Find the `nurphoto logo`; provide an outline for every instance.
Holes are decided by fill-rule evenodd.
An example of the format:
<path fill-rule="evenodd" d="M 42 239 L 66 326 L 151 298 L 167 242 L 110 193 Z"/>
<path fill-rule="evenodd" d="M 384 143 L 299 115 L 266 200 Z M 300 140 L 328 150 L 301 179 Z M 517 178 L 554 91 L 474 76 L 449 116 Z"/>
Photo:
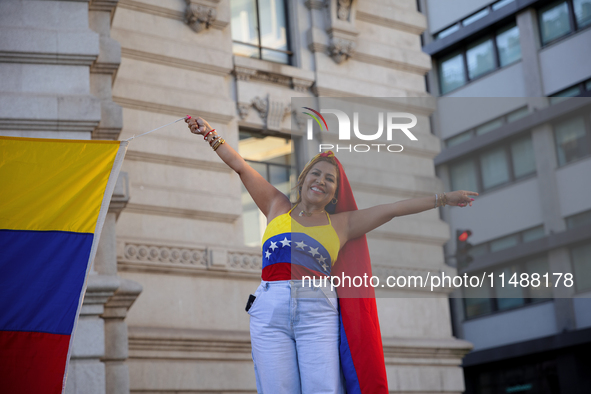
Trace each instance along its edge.
<path fill-rule="evenodd" d="M 322 114 L 332 114 L 336 116 L 338 123 L 338 131 L 339 141 L 345 140 L 351 140 L 351 130 L 352 128 L 355 138 L 364 141 L 375 141 L 381 138 L 384 132 L 384 112 L 378 112 L 378 131 L 372 134 L 365 134 L 360 131 L 359 124 L 359 112 L 353 112 L 353 127 L 351 128 L 351 122 L 349 116 L 343 111 L 335 109 L 321 109 L 320 112 L 308 107 L 301 107 L 311 112 L 302 112 L 310 117 L 307 122 L 307 140 L 313 140 L 313 120 L 317 123 L 321 131 L 329 131 L 327 122 Z M 385 117 L 386 119 L 386 140 L 391 142 L 394 131 L 401 131 L 412 141 L 418 141 L 409 129 L 413 128 L 417 123 L 417 117 L 413 114 L 405 112 L 387 112 Z M 403 151 L 403 146 L 399 144 L 382 144 L 374 143 L 370 144 L 340 145 L 327 144 L 323 143 L 319 145 L 319 151 L 328 150 L 343 150 L 359 152 L 366 152 L 371 151 L 373 146 L 379 153 L 381 147 L 385 147 L 388 152 L 397 153 Z M 405 123 L 400 121 L 405 119 Z"/>

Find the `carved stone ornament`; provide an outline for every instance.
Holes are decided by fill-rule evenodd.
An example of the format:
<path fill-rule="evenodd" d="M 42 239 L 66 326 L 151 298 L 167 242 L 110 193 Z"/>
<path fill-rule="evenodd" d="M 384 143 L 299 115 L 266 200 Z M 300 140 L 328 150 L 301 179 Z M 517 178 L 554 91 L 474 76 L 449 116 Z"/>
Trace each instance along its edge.
<path fill-rule="evenodd" d="M 266 121 L 268 108 L 268 100 L 257 96 L 252 100 L 252 104 L 257 111 L 258 111 L 260 116 L 263 121 Z"/>
<path fill-rule="evenodd" d="M 281 125 L 287 116 L 291 114 L 291 104 L 289 103 L 285 104 L 282 100 L 276 100 L 269 96 L 266 98 L 257 97 L 252 100 L 252 106 L 258 111 L 261 118 L 265 124 L 265 129 L 277 131 L 281 131 Z"/>
<path fill-rule="evenodd" d="M 352 56 L 355 50 L 355 42 L 351 40 L 341 38 L 333 37 L 331 44 L 329 48 L 329 54 L 337 64 L 341 64 Z"/>
<path fill-rule="evenodd" d="M 251 103 L 247 103 L 239 102 L 237 104 L 239 116 L 243 121 L 248 115 L 249 110 L 252 105 Z"/>
<path fill-rule="evenodd" d="M 194 3 L 189 0 L 187 0 L 187 6 L 185 14 L 185 21 L 194 31 L 198 33 L 210 27 L 211 24 L 216 20 L 217 14 L 216 8 L 202 4 Z"/>
<path fill-rule="evenodd" d="M 352 0 L 336 0 L 338 1 L 337 6 L 337 15 L 338 19 L 347 21 L 349 18 L 352 2 Z"/>

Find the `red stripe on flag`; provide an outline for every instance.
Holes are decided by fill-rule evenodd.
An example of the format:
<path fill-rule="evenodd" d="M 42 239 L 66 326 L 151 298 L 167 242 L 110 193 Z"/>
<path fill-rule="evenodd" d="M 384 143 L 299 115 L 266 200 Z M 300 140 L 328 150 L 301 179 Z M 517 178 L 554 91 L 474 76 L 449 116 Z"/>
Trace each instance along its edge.
<path fill-rule="evenodd" d="M 0 331 L 0 391 L 13 394 L 61 394 L 70 337 L 69 335 L 63 335 L 33 332 Z"/>

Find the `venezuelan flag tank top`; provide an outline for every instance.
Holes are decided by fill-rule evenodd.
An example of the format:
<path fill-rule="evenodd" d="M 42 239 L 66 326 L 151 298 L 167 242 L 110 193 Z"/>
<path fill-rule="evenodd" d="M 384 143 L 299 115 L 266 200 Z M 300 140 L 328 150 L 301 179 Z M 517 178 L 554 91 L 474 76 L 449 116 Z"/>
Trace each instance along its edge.
<path fill-rule="evenodd" d="M 305 276 L 313 277 L 330 276 L 332 267 L 337 258 L 340 247 L 340 241 L 336 232 L 331 223 L 330 215 L 326 212 L 329 224 L 317 226 L 303 226 L 289 216 L 293 208 L 289 212 L 278 216 L 269 223 L 263 236 L 262 257 L 262 280 L 268 281 L 287 280 L 298 280 Z"/>

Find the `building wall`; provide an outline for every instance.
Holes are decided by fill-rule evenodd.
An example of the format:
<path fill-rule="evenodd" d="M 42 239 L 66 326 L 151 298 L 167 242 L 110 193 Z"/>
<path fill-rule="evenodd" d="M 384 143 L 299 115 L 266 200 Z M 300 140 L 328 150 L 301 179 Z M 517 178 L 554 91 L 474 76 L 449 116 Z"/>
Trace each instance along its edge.
<path fill-rule="evenodd" d="M 249 322 L 243 306 L 260 279 L 260 249 L 243 245 L 240 181 L 198 137 L 192 134 L 180 123 L 131 142 L 123 170 L 129 173 L 131 200 L 117 222 L 118 268 L 124 278 L 141 283 L 144 290 L 128 314 L 131 392 L 176 392 L 181 390 L 216 392 L 256 392 L 248 331 Z M 123 107 L 123 139 L 189 114 L 202 116 L 236 149 L 238 145 L 238 130 L 291 134 L 294 108 L 289 107 L 292 96 L 314 99 L 318 96 L 349 97 L 426 97 L 423 75 L 430 67 L 429 57 L 421 52 L 419 34 L 427 26 L 414 1 L 354 1 L 349 22 L 331 19 L 321 2 L 288 1 L 290 37 L 294 53 L 292 66 L 232 55 L 230 2 L 192 2 L 216 8 L 216 20 L 197 34 L 183 21 L 187 3 L 177 0 L 155 2 L 122 0 L 113 18 L 112 36 L 121 44 L 122 61 L 113 88 L 113 100 Z M 462 376 L 458 366 L 467 344 L 452 338 L 445 293 L 435 299 L 378 299 L 378 304 L 391 392 L 422 391 L 462 392 Z M 427 128 L 420 133 L 421 146 L 414 153 L 399 159 L 396 171 L 386 170 L 367 176 L 366 162 L 353 156 L 345 165 L 360 207 L 416 196 L 428 195 L 441 188 L 431 166 L 440 144 Z M 375 271 L 385 274 L 404 267 L 410 269 L 442 268 L 441 246 L 446 240 L 446 227 L 432 211 L 413 218 L 400 218 L 368 236 Z M 351 38 L 356 44 L 355 50 L 328 55 L 336 38 Z M 293 141 L 299 146 L 297 164 L 300 168 L 315 152 L 294 134 Z M 335 13 L 336 1 L 330 1 L 328 10 Z M 423 108 L 425 119 L 432 109 Z M 271 107 L 279 110 L 273 113 L 266 111 Z M 434 368 L 433 362 L 446 364 Z"/>

